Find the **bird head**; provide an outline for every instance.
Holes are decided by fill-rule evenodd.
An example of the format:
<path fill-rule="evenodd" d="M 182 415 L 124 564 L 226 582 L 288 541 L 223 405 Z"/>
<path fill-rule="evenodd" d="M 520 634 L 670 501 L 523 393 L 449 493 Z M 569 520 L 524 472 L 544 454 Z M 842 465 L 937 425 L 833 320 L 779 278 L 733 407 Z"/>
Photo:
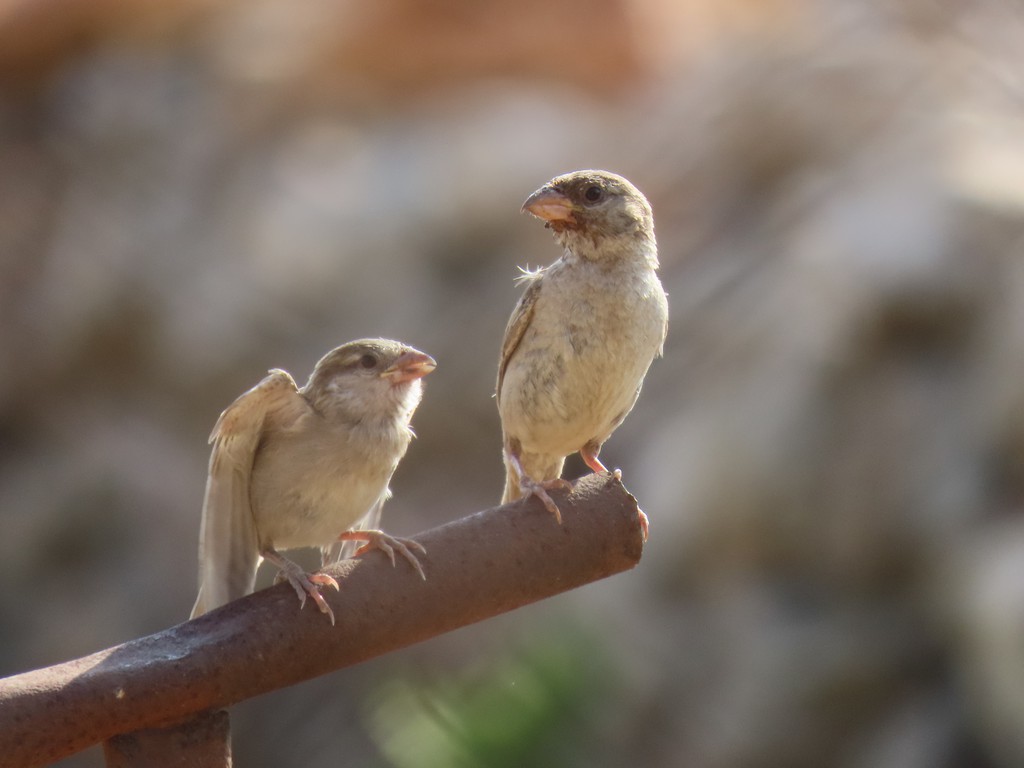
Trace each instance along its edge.
<path fill-rule="evenodd" d="M 360 419 L 376 416 L 383 418 L 394 417 L 410 418 L 422 395 L 422 378 L 435 369 L 436 363 L 432 357 L 403 343 L 385 339 L 362 339 L 339 346 L 325 355 L 317 364 L 303 391 L 317 409 L 323 412 L 339 412 Z"/>
<path fill-rule="evenodd" d="M 597 170 L 581 170 L 556 177 L 532 194 L 523 205 L 522 210 L 542 219 L 566 249 L 578 257 L 594 259 L 618 253 L 623 250 L 636 251 L 638 242 L 644 251 L 655 251 L 653 214 L 649 203 L 642 193 L 626 179 L 610 172 Z"/>

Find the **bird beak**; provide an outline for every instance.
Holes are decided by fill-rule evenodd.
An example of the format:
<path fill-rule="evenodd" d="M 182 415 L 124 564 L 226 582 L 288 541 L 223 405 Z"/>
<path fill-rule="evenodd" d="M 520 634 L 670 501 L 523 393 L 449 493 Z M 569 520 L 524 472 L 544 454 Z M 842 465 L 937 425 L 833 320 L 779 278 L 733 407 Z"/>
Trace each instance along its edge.
<path fill-rule="evenodd" d="M 412 381 L 424 377 L 436 368 L 436 361 L 428 355 L 415 351 L 410 351 L 403 354 L 388 368 L 380 374 L 384 378 L 389 379 L 393 385 Z"/>
<path fill-rule="evenodd" d="M 522 207 L 522 211 L 530 213 L 550 224 L 573 225 L 577 223 L 574 213 L 574 207 L 570 200 L 565 194 L 550 186 L 544 186 L 532 194 L 525 202 Z"/>

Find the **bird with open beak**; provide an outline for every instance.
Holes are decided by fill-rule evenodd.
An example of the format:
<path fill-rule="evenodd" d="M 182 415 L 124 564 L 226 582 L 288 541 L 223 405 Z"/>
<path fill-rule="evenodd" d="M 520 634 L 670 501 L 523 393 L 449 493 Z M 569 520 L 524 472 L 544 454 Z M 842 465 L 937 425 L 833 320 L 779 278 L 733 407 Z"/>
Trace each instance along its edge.
<path fill-rule="evenodd" d="M 667 330 L 667 298 L 656 272 L 659 267 L 651 206 L 642 193 L 625 178 L 605 171 L 583 170 L 556 177 L 528 197 L 522 209 L 544 221 L 564 250 L 562 256 L 545 268 L 525 272 L 521 279 L 526 287 L 508 323 L 501 350 L 497 382 L 497 402 L 502 426 L 506 479 L 503 504 L 529 494 L 537 496 L 560 522 L 560 512 L 547 490 L 568 484 L 561 477 L 565 457 L 577 451 L 593 472 L 608 472 L 599 458 L 601 447 L 632 409 L 652 360 L 661 354 Z M 646 538 L 647 522 L 643 515 L 640 522 Z"/>
<path fill-rule="evenodd" d="M 307 384 L 299 390 L 289 373 L 275 368 L 257 385 L 236 399 L 220 416 L 209 439 L 213 442 L 201 525 L 199 555 L 199 591 L 192 618 L 253 591 L 258 567 L 263 558 L 280 568 L 278 579 L 288 580 L 304 606 L 308 595 L 334 624 L 334 613 L 318 590 L 325 585 L 337 589 L 337 581 L 324 573 L 309 574 L 279 551 L 302 547 L 320 547 L 324 565 L 340 556 L 344 541 L 366 541 L 356 554 L 378 547 L 395 563 L 395 550 L 402 554 L 423 579 L 425 574 L 413 550 L 424 551 L 414 540 L 393 538 L 378 529 L 382 505 L 390 495 L 388 485 L 413 436 L 409 422 L 422 396 L 422 379 L 436 367 L 432 357 L 397 341 L 365 338 L 336 348 L 319 360 Z"/>

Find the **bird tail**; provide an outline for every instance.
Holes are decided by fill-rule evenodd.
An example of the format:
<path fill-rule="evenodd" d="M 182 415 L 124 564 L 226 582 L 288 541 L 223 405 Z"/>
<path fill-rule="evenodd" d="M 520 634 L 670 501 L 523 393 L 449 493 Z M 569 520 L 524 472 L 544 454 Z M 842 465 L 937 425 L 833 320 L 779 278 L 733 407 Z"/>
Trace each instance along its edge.
<path fill-rule="evenodd" d="M 200 586 L 196 601 L 190 614 L 189 618 L 193 619 L 213 609 L 210 599 L 206 595 L 202 584 Z"/>
<path fill-rule="evenodd" d="M 230 567 L 224 567 L 226 563 L 212 563 L 203 572 L 196 603 L 188 617 L 194 618 L 250 593 L 256 588 L 256 571 L 262 558 L 254 551 L 251 560 L 247 557 L 244 563 L 236 562 L 230 563 Z"/>
<path fill-rule="evenodd" d="M 253 591 L 258 567 L 261 560 L 259 543 L 249 497 L 249 487 L 238 472 L 224 466 L 217 467 L 218 448 L 215 448 L 211 458 L 211 470 L 208 476 L 200 529 L 199 554 L 199 593 L 190 618 L 194 618 Z"/>
<path fill-rule="evenodd" d="M 506 457 L 505 462 L 505 483 L 503 495 L 501 501 L 502 505 L 507 504 L 522 497 L 522 492 L 515 469 Z"/>
<path fill-rule="evenodd" d="M 189 618 L 191 619 L 254 591 L 257 570 L 261 559 L 254 546 L 250 548 L 235 547 L 227 559 L 207 557 L 201 559 L 199 593 Z"/>

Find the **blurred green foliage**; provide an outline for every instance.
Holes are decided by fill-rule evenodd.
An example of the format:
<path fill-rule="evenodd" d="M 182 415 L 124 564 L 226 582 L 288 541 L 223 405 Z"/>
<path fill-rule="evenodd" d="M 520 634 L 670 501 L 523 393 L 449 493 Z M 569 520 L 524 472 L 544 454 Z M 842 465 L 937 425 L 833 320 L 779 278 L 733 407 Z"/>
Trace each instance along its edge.
<path fill-rule="evenodd" d="M 579 765 L 579 756 L 599 740 L 596 704 L 609 695 L 615 686 L 616 675 L 599 637 L 576 626 L 520 643 L 503 655 L 467 667 L 455 675 L 439 674 L 420 679 L 396 678 L 381 685 L 368 702 L 368 728 L 381 752 L 394 768 L 511 768 Z"/>

